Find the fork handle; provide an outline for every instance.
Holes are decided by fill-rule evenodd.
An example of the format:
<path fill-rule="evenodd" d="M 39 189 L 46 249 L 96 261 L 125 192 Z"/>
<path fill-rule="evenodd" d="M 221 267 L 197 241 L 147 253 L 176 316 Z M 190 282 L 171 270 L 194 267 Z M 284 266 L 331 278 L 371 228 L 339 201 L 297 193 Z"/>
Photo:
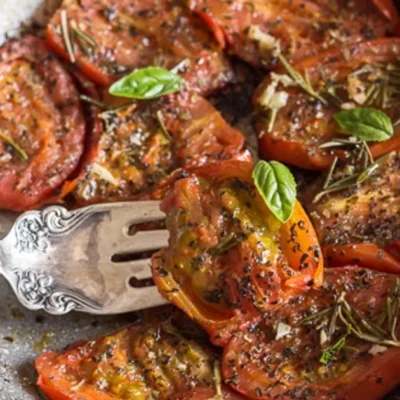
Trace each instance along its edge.
<path fill-rule="evenodd" d="M 85 208 L 69 211 L 64 207 L 55 205 L 39 211 L 29 211 L 22 214 L 15 222 L 9 233 L 0 243 L 1 262 L 0 272 L 8 280 L 21 303 L 27 308 L 31 310 L 43 309 L 49 313 L 58 315 L 66 313 L 72 310 L 78 310 L 82 309 L 95 311 L 99 309 L 99 305 L 76 292 L 68 291 L 56 286 L 53 279 L 37 261 L 42 260 L 44 267 L 46 260 L 46 251 L 52 246 L 51 237 L 64 235 L 75 228 L 94 213 L 96 206 L 90 206 Z"/>

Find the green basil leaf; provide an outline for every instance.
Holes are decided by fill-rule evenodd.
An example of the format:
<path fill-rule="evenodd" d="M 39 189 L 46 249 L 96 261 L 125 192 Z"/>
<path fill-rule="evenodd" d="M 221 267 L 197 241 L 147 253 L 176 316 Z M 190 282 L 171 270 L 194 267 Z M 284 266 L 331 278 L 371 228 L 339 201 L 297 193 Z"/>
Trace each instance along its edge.
<path fill-rule="evenodd" d="M 138 69 L 114 83 L 109 89 L 109 93 L 115 96 L 131 98 L 144 100 L 156 98 L 168 94 L 180 91 L 184 84 L 184 80 L 178 75 L 166 69 L 158 67 L 145 67 L 147 68 Z"/>
<path fill-rule="evenodd" d="M 378 142 L 390 139 L 394 133 L 394 128 L 388 116 L 380 110 L 368 108 L 354 108 L 356 109 L 342 110 L 333 117 L 339 125 L 340 129 L 345 133 L 355 136 L 360 139 L 368 142 L 371 141 L 376 141 Z"/>
<path fill-rule="evenodd" d="M 253 178 L 255 185 L 266 204 L 275 217 L 283 223 L 287 222 L 292 215 L 296 198 L 296 183 L 294 178 L 289 169 L 281 163 L 274 161 L 269 162 L 263 161 L 259 161 L 253 171 Z"/>

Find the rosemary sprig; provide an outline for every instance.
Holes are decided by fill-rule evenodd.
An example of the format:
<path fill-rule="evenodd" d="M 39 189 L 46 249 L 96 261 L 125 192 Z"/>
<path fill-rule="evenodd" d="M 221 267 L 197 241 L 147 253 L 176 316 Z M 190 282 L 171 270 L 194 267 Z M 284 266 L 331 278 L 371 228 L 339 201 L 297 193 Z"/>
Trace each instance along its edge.
<path fill-rule="evenodd" d="M 165 125 L 163 117 L 161 110 L 158 110 L 156 113 L 156 117 L 162 132 L 165 137 L 168 141 L 171 141 L 171 136 L 168 130 Z"/>
<path fill-rule="evenodd" d="M 1 139 L 13 148 L 13 149 L 22 161 L 27 161 L 29 157 L 28 156 L 26 152 L 11 138 L 4 134 L 5 133 L 0 132 L 0 139 Z"/>
<path fill-rule="evenodd" d="M 317 331 L 328 327 L 326 338 L 322 344 L 326 342 L 331 343 L 336 332 L 343 334 L 336 343 L 322 351 L 320 362 L 326 364 L 336 359 L 339 352 L 346 349 L 346 339 L 351 336 L 370 343 L 395 347 L 400 347 L 400 342 L 397 337 L 396 332 L 398 321 L 398 315 L 400 311 L 400 279 L 397 278 L 387 297 L 385 306 L 375 322 L 362 315 L 360 311 L 350 305 L 345 297 L 346 292 L 342 292 L 337 299 L 333 306 L 331 305 L 315 314 L 309 316 L 303 319 L 298 325 L 312 324 Z M 386 321 L 386 328 L 383 327 Z"/>
<path fill-rule="evenodd" d="M 72 29 L 72 33 L 78 44 L 80 49 L 84 52 L 87 57 L 91 57 L 92 56 L 97 45 L 97 43 L 89 36 L 78 27 L 74 20 L 70 20 L 70 25 Z"/>
<path fill-rule="evenodd" d="M 66 48 L 70 59 L 71 64 L 76 62 L 76 58 L 74 53 L 73 44 L 71 40 L 69 28 L 69 24 L 66 10 L 62 10 L 61 13 L 61 29 L 64 42 Z"/>
<path fill-rule="evenodd" d="M 326 99 L 322 97 L 319 93 L 316 92 L 312 86 L 307 73 L 306 73 L 304 78 L 299 72 L 297 72 L 283 54 L 279 51 L 277 56 L 279 60 L 291 78 L 306 92 L 311 96 L 320 101 L 321 103 L 326 105 L 327 103 Z"/>
<path fill-rule="evenodd" d="M 331 183 L 333 174 L 334 174 L 338 161 L 336 156 L 334 159 L 329 170 L 323 186 L 323 190 L 316 195 L 313 200 L 313 204 L 318 203 L 321 199 L 327 195 L 351 188 L 362 184 L 369 180 L 380 167 L 386 162 L 390 155 L 390 154 L 385 155 L 375 161 L 374 161 L 367 144 L 360 142 L 362 146 L 360 151 L 359 158 L 363 156 L 363 154 L 367 157 L 364 163 L 362 170 Z"/>

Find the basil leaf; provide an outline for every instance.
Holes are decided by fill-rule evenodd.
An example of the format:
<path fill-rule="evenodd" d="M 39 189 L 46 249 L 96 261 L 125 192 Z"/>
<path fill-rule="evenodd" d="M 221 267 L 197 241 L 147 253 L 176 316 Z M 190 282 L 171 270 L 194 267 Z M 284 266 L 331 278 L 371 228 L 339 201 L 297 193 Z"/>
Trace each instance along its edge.
<path fill-rule="evenodd" d="M 390 139 L 394 133 L 394 129 L 390 119 L 386 114 L 379 110 L 368 108 L 354 108 L 356 109 L 342 110 L 333 117 L 339 125 L 340 129 L 345 133 L 355 136 L 360 139 L 366 141 L 376 141 L 378 142 Z"/>
<path fill-rule="evenodd" d="M 178 75 L 166 69 L 158 67 L 145 67 L 147 68 L 138 69 L 114 83 L 109 89 L 109 93 L 115 96 L 132 98 L 144 100 L 156 98 L 168 94 L 176 92 L 181 90 L 184 84 L 184 80 Z"/>
<path fill-rule="evenodd" d="M 287 222 L 292 215 L 296 198 L 296 183 L 294 178 L 289 169 L 281 163 L 274 161 L 269 162 L 263 161 L 259 161 L 253 171 L 253 179 L 258 191 L 264 200 L 267 206 L 277 219 L 284 223 Z"/>

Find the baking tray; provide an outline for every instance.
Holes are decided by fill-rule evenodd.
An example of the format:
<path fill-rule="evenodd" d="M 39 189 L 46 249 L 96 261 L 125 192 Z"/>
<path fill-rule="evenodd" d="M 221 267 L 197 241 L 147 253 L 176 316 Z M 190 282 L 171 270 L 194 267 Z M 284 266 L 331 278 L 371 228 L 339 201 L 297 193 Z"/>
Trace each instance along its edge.
<path fill-rule="evenodd" d="M 96 316 L 75 312 L 62 316 L 53 316 L 41 311 L 32 312 L 23 308 L 19 303 L 7 282 L 0 275 L 0 400 L 39 400 L 43 399 L 35 384 L 37 378 L 34 366 L 34 359 L 44 351 L 53 350 L 59 351 L 74 342 L 93 338 L 109 334 L 137 321 L 138 315 L 133 313 L 117 316 Z M 237 61 L 236 66 L 239 78 L 238 85 L 231 88 L 220 97 L 216 97 L 211 100 L 230 123 L 246 133 L 248 138 L 248 147 L 254 155 L 257 153 L 255 135 L 249 129 L 250 125 L 249 120 L 251 113 L 250 98 L 257 81 L 263 77 L 254 71 L 248 71 L 246 66 Z M 12 213 L 0 212 L 0 239 L 5 236 L 17 215 Z M 39 16 L 39 23 L 43 23 L 48 18 L 55 6 L 61 0 L 44 0 L 44 6 L 35 14 Z M 388 396 L 385 400 L 400 400 L 400 389 Z M 248 82 L 243 86 L 240 77 L 252 77 L 252 82 Z"/>

